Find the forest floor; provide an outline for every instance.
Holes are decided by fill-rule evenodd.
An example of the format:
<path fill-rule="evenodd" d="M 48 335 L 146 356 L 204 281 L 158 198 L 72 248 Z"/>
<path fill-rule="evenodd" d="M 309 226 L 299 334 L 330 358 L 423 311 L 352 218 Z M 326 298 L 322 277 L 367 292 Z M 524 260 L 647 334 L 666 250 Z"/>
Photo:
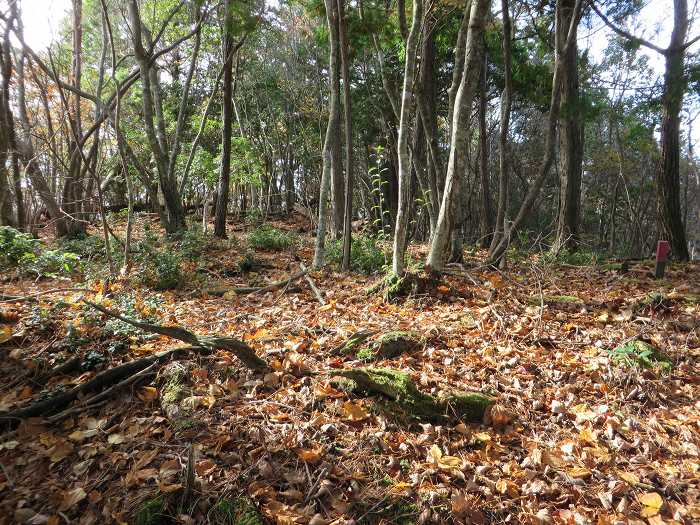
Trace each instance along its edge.
<path fill-rule="evenodd" d="M 474 252 L 465 264 L 468 275 L 448 275 L 432 289 L 390 303 L 366 290 L 383 278 L 326 270 L 310 273 L 327 300 L 321 305 L 303 278 L 268 293 L 214 296 L 205 291 L 213 287 L 258 285 L 286 278 L 312 259 L 313 239 L 304 232 L 294 250 L 254 252 L 263 267 L 243 274 L 237 268 L 245 233 L 240 226 L 233 231 L 237 243 L 214 244 L 195 262 L 185 262 L 185 269 L 205 276 L 205 282 L 192 278 L 173 291 L 158 292 L 126 281 L 3 280 L 0 294 L 22 296 L 58 288 L 87 288 L 91 290 L 43 294 L 30 301 L 5 299 L 0 306 L 0 415 L 85 383 L 99 371 L 182 344 L 167 337 L 147 333 L 107 317 L 82 302 L 84 297 L 130 316 L 182 327 L 202 335 L 229 335 L 244 341 L 272 366 L 265 374 L 247 370 L 229 351 L 179 354 L 94 406 L 82 406 L 82 395 L 59 420 L 37 417 L 5 422 L 0 430 L 0 523 L 140 523 L 259 523 L 297 524 L 388 523 L 535 523 L 539 524 L 700 523 L 700 264 L 671 265 L 663 281 L 651 278 L 652 261 L 632 263 L 628 269 L 613 265 L 576 266 L 545 261 L 541 256 L 524 257 L 500 272 L 477 266 L 484 256 Z M 451 390 L 483 392 L 496 400 L 480 423 L 448 418 L 430 422 L 395 410 L 380 397 L 352 392 L 332 372 L 370 366 L 407 371 L 421 392 L 437 396 Z M 379 334 L 398 331 L 419 335 L 419 341 L 384 359 L 358 346 L 343 353 L 339 347 L 360 330 Z M 80 365 L 56 374 L 55 368 L 77 357 Z M 412 257 L 420 261 L 426 246 L 412 246 Z M 277 222 L 278 229 L 298 229 L 294 222 Z"/>

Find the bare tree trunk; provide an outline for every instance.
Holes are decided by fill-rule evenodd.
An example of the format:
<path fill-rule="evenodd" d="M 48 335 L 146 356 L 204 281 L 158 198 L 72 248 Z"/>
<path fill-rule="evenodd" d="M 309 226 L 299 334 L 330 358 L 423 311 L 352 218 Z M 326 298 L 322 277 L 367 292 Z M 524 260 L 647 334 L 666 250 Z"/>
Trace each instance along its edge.
<path fill-rule="evenodd" d="M 137 0 L 129 0 L 128 5 L 134 54 L 139 67 L 142 86 L 142 107 L 146 134 L 150 148 L 155 160 L 160 185 L 167 211 L 167 220 L 164 226 L 168 233 L 175 233 L 185 228 L 184 210 L 176 182 L 173 177 L 169 175 L 168 162 L 164 133 L 164 126 L 160 107 L 158 78 L 153 65 L 143 43 L 145 30 L 140 17 Z"/>
<path fill-rule="evenodd" d="M 349 41 L 347 33 L 347 24 L 344 0 L 337 0 L 339 19 L 339 42 L 343 83 L 343 98 L 345 129 L 345 185 L 343 243 L 342 270 L 346 271 L 350 270 L 350 262 L 352 235 L 353 191 L 354 182 L 353 171 L 353 140 L 349 64 Z"/>
<path fill-rule="evenodd" d="M 511 56 L 512 34 L 509 0 L 501 0 L 503 27 L 503 35 L 502 46 L 504 61 L 504 88 L 501 95 L 501 106 L 499 140 L 499 184 L 498 205 L 494 232 L 489 250 L 490 254 L 502 239 L 505 229 L 505 224 L 509 202 L 509 143 L 508 138 L 510 122 L 510 114 L 512 103 L 512 79 Z"/>
<path fill-rule="evenodd" d="M 462 74 L 455 98 L 451 129 L 450 152 L 441 206 L 435 233 L 432 238 L 426 265 L 427 271 L 442 271 L 444 260 L 454 221 L 454 210 L 459 184 L 459 178 L 464 176 L 468 144 L 470 111 L 478 80 L 476 72 L 480 70 L 484 48 L 483 34 L 485 20 L 491 0 L 472 0 L 469 12 L 465 10 L 464 16 L 469 18 L 465 58 Z"/>
<path fill-rule="evenodd" d="M 557 124 L 559 116 L 561 92 L 561 81 L 563 65 L 563 58 L 569 46 L 575 41 L 576 25 L 578 24 L 581 12 L 582 0 L 577 0 L 568 28 L 561 26 L 561 17 L 556 17 L 557 24 L 555 34 L 566 30 L 566 38 L 556 38 L 555 63 L 549 113 L 547 125 L 547 133 L 545 139 L 544 156 L 536 178 L 529 189 L 512 224 L 507 228 L 499 242 L 489 253 L 488 264 L 500 263 L 509 245 L 511 235 L 515 233 L 532 211 L 534 203 L 537 198 L 551 168 L 554 158 L 557 129 Z M 556 8 L 557 12 L 561 10 L 563 0 L 557 0 Z"/>
<path fill-rule="evenodd" d="M 680 203 L 680 112 L 686 87 L 686 81 L 684 77 L 684 65 L 685 51 L 684 42 L 688 29 L 688 11 L 687 0 L 674 0 L 674 25 L 670 45 L 665 54 L 664 94 L 662 100 L 662 120 L 660 136 L 661 140 L 661 159 L 656 172 L 657 208 L 660 236 L 669 240 L 674 258 L 685 261 L 689 259 L 689 255 Z"/>
<path fill-rule="evenodd" d="M 559 124 L 560 128 L 560 198 L 556 237 L 552 249 L 553 254 L 563 249 L 575 250 L 579 241 L 579 233 L 582 165 L 583 159 L 583 134 L 584 120 L 580 112 L 580 101 L 576 33 L 574 39 L 562 59 L 561 95 Z M 562 9 L 557 13 L 560 18 L 559 27 L 569 27 L 576 0 L 562 0 Z M 565 34 L 558 34 L 556 38 L 566 38 Z"/>
<path fill-rule="evenodd" d="M 482 63 L 480 78 L 479 109 L 479 142 L 480 146 L 479 161 L 480 187 L 481 204 L 480 227 L 480 236 L 479 243 L 483 249 L 490 245 L 490 237 L 493 231 L 493 210 L 489 178 L 489 153 L 488 134 L 486 118 L 487 110 L 487 58 L 485 53 Z"/>
<path fill-rule="evenodd" d="M 425 135 L 428 148 L 428 158 L 427 183 L 424 189 L 426 202 L 429 214 L 431 236 L 435 229 L 440 202 L 440 193 L 438 187 L 438 179 L 442 177 L 442 162 L 439 147 L 436 101 L 437 96 L 435 84 L 435 43 L 434 30 L 424 36 L 421 48 L 421 61 L 419 75 L 419 84 L 416 94 L 416 99 L 420 117 L 420 122 Z"/>
<path fill-rule="evenodd" d="M 330 46 L 329 61 L 329 116 L 326 131 L 323 150 L 323 160 L 319 202 L 319 213 L 313 265 L 317 269 L 324 265 L 325 251 L 325 238 L 327 227 L 327 208 L 328 194 L 330 189 L 333 169 L 333 152 L 336 144 L 339 140 L 340 114 L 338 67 L 338 50 L 339 44 L 337 4 L 335 0 L 325 0 L 326 12 L 329 29 L 329 42 Z"/>
<path fill-rule="evenodd" d="M 231 147 L 233 112 L 232 105 L 233 47 L 232 22 L 233 18 L 231 0 L 225 0 L 223 29 L 224 33 L 222 52 L 224 64 L 223 89 L 223 111 L 222 149 L 221 170 L 219 176 L 215 216 L 214 235 L 221 238 L 226 238 L 226 220 L 229 201 L 231 162 Z"/>
<path fill-rule="evenodd" d="M 411 186 L 411 165 L 408 145 L 410 124 L 413 120 L 414 96 L 414 86 L 417 68 L 416 59 L 418 45 L 423 23 L 423 0 L 414 0 L 412 21 L 406 44 L 406 53 L 399 125 L 398 136 L 398 206 L 394 234 L 392 264 L 392 271 L 394 275 L 399 276 L 403 275 L 405 266 L 405 257 Z"/>

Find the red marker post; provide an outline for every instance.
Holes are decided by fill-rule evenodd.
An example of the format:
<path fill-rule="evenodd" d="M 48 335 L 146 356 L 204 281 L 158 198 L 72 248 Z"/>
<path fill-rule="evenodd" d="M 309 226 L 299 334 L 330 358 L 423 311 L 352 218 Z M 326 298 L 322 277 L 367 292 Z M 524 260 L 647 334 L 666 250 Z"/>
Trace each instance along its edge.
<path fill-rule="evenodd" d="M 668 256 L 671 250 L 669 242 L 664 240 L 660 240 L 657 244 L 655 274 L 655 278 L 659 279 L 664 277 L 665 270 L 666 264 L 668 260 Z"/>

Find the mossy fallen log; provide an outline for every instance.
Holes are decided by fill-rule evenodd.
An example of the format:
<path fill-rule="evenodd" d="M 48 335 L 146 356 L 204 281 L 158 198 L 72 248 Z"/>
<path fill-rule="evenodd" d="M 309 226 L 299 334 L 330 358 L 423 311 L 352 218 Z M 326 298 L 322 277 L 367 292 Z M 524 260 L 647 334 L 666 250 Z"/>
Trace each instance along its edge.
<path fill-rule="evenodd" d="M 356 385 L 355 389 L 370 395 L 375 394 L 381 395 L 389 402 L 389 406 L 404 415 L 415 419 L 433 422 L 444 422 L 451 419 L 478 422 L 482 421 L 487 410 L 495 401 L 492 397 L 474 392 L 464 392 L 454 391 L 441 398 L 437 398 L 419 391 L 408 373 L 386 368 L 359 368 L 357 369 L 332 371 L 333 375 L 352 380 Z"/>
<path fill-rule="evenodd" d="M 382 333 L 376 337 L 364 348 L 360 349 L 357 353 L 358 359 L 369 360 L 379 358 L 390 359 L 398 356 L 403 353 L 408 353 L 416 351 L 422 348 L 426 341 L 425 337 L 415 332 L 407 331 L 392 331 Z"/>

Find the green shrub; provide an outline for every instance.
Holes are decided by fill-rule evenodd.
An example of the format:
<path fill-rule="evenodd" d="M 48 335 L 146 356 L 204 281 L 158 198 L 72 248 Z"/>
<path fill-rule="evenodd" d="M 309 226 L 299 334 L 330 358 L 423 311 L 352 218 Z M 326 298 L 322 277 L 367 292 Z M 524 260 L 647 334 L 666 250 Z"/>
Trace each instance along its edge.
<path fill-rule="evenodd" d="M 82 265 L 79 255 L 70 252 L 66 252 L 59 250 L 43 250 L 37 257 L 33 254 L 24 258 L 20 265 L 26 270 L 32 272 L 41 277 L 55 277 L 60 274 L 73 274 L 82 270 Z"/>
<path fill-rule="evenodd" d="M 179 254 L 168 251 L 155 251 L 148 253 L 142 253 L 139 259 L 139 264 L 141 272 L 141 282 L 147 286 L 155 290 L 166 290 L 175 288 L 182 282 L 182 274 L 180 269 L 181 257 Z"/>
<path fill-rule="evenodd" d="M 596 265 L 598 257 L 594 252 L 587 250 L 570 251 L 565 249 L 556 254 L 556 255 L 550 252 L 545 252 L 542 256 L 542 262 L 546 264 L 552 264 L 556 263 L 561 264 L 566 264 L 576 266 L 583 266 Z"/>
<path fill-rule="evenodd" d="M 209 239 L 198 229 L 189 229 L 183 233 L 179 240 L 175 243 L 175 247 L 184 259 L 196 259 L 202 255 L 209 243 Z"/>
<path fill-rule="evenodd" d="M 148 296 L 139 301 L 132 293 L 118 294 L 114 297 L 112 307 L 122 313 L 125 317 L 149 323 L 157 322 L 154 314 L 158 309 L 162 303 L 162 299 L 159 295 Z M 107 333 L 114 336 L 131 337 L 142 335 L 148 335 L 140 329 L 118 319 L 111 318 L 105 323 L 104 328 Z M 93 318 L 98 320 L 98 314 L 92 309 L 86 306 L 84 318 L 89 319 Z"/>
<path fill-rule="evenodd" d="M 263 224 L 257 227 L 248 234 L 248 243 L 251 248 L 272 251 L 280 251 L 285 249 L 292 245 L 296 240 L 295 236 L 287 232 L 278 229 L 272 226 Z"/>
<path fill-rule="evenodd" d="M 39 240 L 26 233 L 21 232 L 9 226 L 0 226 L 0 266 L 7 267 L 15 267 L 19 265 L 21 261 L 35 256 L 41 244 Z"/>
<path fill-rule="evenodd" d="M 105 247 L 103 238 L 99 236 L 85 234 L 83 233 L 68 239 L 69 238 L 61 240 L 59 244 L 62 250 L 76 254 L 84 258 L 90 258 L 106 254 L 105 253 Z"/>
<path fill-rule="evenodd" d="M 351 269 L 358 272 L 369 275 L 377 273 L 383 270 L 388 263 L 388 257 L 380 245 L 382 239 L 380 236 L 366 235 L 353 236 L 351 247 L 350 260 Z M 331 243 L 328 247 L 326 255 L 329 261 L 339 264 L 342 262 L 342 241 L 338 240 Z"/>

